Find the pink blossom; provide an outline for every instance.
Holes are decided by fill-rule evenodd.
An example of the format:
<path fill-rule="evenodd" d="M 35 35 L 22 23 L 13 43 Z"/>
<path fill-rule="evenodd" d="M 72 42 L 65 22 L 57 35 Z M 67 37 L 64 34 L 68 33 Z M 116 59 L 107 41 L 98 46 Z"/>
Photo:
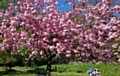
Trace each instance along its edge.
<path fill-rule="evenodd" d="M 72 52 L 68 50 L 67 49 L 66 53 L 69 54 Z"/>
<path fill-rule="evenodd" d="M 43 51 L 40 51 L 40 55 L 43 55 L 44 54 Z"/>
<path fill-rule="evenodd" d="M 116 43 L 112 45 L 113 48 L 117 48 L 118 47 L 118 43 Z"/>
<path fill-rule="evenodd" d="M 60 54 L 62 53 L 60 52 L 62 52 L 60 48 L 57 48 L 57 53 Z"/>
<path fill-rule="evenodd" d="M 24 59 L 28 61 L 29 59 L 30 58 L 26 58 Z"/>
<path fill-rule="evenodd" d="M 55 5 L 58 5 L 59 2 L 57 1 L 56 0 Z"/>
<path fill-rule="evenodd" d="M 69 58 L 71 57 L 71 54 L 66 54 L 66 57 Z"/>
<path fill-rule="evenodd" d="M 120 52 L 120 45 L 118 48 L 118 52 Z"/>
<path fill-rule="evenodd" d="M 16 55 L 16 51 L 14 50 L 12 50 L 11 53 L 11 55 Z"/>
<path fill-rule="evenodd" d="M 54 2 L 54 0 L 44 0 L 44 3 L 50 3 Z"/>
<path fill-rule="evenodd" d="M 37 51 L 33 51 L 32 54 L 34 56 L 35 56 L 39 53 Z"/>
<path fill-rule="evenodd" d="M 59 40 L 57 38 L 53 38 L 53 42 L 57 42 Z"/>
<path fill-rule="evenodd" d="M 25 53 L 29 55 L 30 58 L 34 59 L 37 55 L 41 55 L 43 57 L 50 57 L 45 55 L 47 52 L 47 55 L 59 54 L 59 55 L 63 54 L 67 56 L 66 57 L 70 58 L 72 56 L 70 55 L 75 55 L 77 59 L 83 62 L 87 61 L 91 61 L 95 62 L 100 61 L 111 61 L 115 59 L 115 58 L 111 57 L 114 55 L 114 49 L 118 49 L 117 53 L 119 53 L 119 46 L 118 42 L 119 42 L 120 31 L 119 26 L 120 28 L 120 22 L 119 18 L 115 17 L 112 17 L 113 14 L 117 12 L 118 13 L 120 12 L 119 5 L 115 5 L 115 7 L 113 7 L 109 8 L 109 4 L 108 0 L 104 0 L 100 3 L 96 4 L 95 6 L 89 5 L 85 6 L 85 0 L 79 0 L 78 3 L 74 4 L 74 0 L 70 0 L 68 3 L 74 8 L 71 10 L 69 10 L 63 13 L 56 9 L 58 4 L 57 0 L 17 0 L 17 5 L 13 5 L 11 2 L 9 9 L 6 9 L 5 13 L 0 12 L 0 20 L 1 18 L 0 26 L 0 39 L 1 37 L 0 44 L 0 51 L 5 53 L 7 48 L 8 49 L 14 48 L 10 51 L 12 55 L 19 53 L 20 49 L 26 48 L 24 49 L 26 49 Z M 71 53 L 75 53 L 76 54 L 71 54 Z M 83 17 L 80 16 L 83 15 Z M 64 3 L 63 6 L 65 5 Z M 12 14 L 14 13 L 15 15 Z M 50 58 L 45 58 L 48 59 Z"/>
<path fill-rule="evenodd" d="M 53 46 L 49 46 L 50 51 L 53 51 L 55 47 Z"/>
<path fill-rule="evenodd" d="M 120 63 L 120 59 L 118 59 L 119 64 Z"/>
<path fill-rule="evenodd" d="M 74 50 L 73 49 L 74 53 L 79 53 L 79 51 L 78 50 Z"/>

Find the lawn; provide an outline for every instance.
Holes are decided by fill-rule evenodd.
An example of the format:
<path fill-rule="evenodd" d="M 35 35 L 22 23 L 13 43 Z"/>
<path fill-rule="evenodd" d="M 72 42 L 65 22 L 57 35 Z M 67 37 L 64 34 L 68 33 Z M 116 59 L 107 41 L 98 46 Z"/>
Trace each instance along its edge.
<path fill-rule="evenodd" d="M 120 76 L 120 65 L 114 64 L 101 64 L 103 63 L 99 64 L 92 64 L 88 63 L 84 64 L 83 63 L 79 64 L 74 63 L 70 64 L 66 64 L 52 65 L 52 76 L 89 76 L 86 74 L 86 70 L 87 71 L 89 67 L 96 68 L 98 68 L 101 73 L 102 76 Z M 44 65 L 45 66 L 41 66 L 36 69 L 35 68 L 25 67 L 21 67 L 17 66 L 12 68 L 14 70 L 10 71 L 5 71 L 2 66 L 1 68 L 0 66 L 0 75 L 7 76 L 38 76 L 35 74 L 40 73 L 42 73 L 45 69 L 46 66 Z M 66 68 L 66 72 L 64 72 L 60 73 L 60 72 L 65 66 Z M 76 73 L 79 71 L 80 71 L 80 73 Z"/>

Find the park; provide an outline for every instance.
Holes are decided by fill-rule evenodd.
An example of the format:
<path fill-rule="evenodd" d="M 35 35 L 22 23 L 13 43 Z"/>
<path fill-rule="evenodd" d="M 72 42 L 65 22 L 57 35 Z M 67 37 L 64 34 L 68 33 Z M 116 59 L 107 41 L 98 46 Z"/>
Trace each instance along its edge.
<path fill-rule="evenodd" d="M 120 0 L 0 0 L 0 76 L 119 76 L 120 74 L 120 17 Z"/>

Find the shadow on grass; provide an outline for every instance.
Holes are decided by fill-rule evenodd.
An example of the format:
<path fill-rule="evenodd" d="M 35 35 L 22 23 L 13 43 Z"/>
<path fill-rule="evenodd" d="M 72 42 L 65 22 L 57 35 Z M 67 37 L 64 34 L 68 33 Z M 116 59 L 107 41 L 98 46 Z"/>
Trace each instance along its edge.
<path fill-rule="evenodd" d="M 41 68 L 37 68 L 33 70 L 27 70 L 27 73 L 36 74 L 40 74 L 45 75 L 46 72 L 45 69 Z"/>
<path fill-rule="evenodd" d="M 0 71 L 0 76 L 4 75 L 13 74 L 21 74 L 22 72 L 17 70 L 11 69 L 10 70 L 2 71 Z"/>
<path fill-rule="evenodd" d="M 34 74 L 45 75 L 45 70 L 40 68 L 32 70 L 22 71 L 13 69 L 5 71 L 0 71 L 0 76 L 5 75 L 11 75 L 12 76 L 22 74 L 26 74 L 24 75 L 29 74 Z"/>
<path fill-rule="evenodd" d="M 44 68 L 36 68 L 36 69 L 24 71 L 13 69 L 12 69 L 5 71 L 0 71 L 0 76 L 4 75 L 8 75 L 12 76 L 22 74 L 26 75 L 27 74 L 32 74 L 41 75 L 45 75 L 46 72 Z M 52 69 L 52 72 L 56 70 Z"/>

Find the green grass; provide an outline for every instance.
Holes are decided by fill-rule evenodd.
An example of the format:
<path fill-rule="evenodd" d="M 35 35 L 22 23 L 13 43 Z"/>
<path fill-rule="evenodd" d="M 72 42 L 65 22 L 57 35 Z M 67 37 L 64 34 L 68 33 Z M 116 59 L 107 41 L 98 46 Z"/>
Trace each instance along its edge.
<path fill-rule="evenodd" d="M 58 70 L 57 71 L 61 70 L 62 69 L 66 66 L 67 72 L 67 73 L 71 73 L 72 71 L 72 75 L 73 74 L 76 74 L 76 71 L 82 71 L 81 75 L 82 74 L 81 76 L 86 76 L 84 75 L 89 76 L 87 75 L 86 74 L 86 73 L 89 67 L 96 68 L 98 68 L 102 75 L 103 76 L 120 76 L 120 65 L 116 64 L 92 64 L 89 63 L 85 64 L 73 64 L 65 65 L 67 64 L 58 65 L 53 65 L 52 68 L 53 70 L 55 66 L 57 66 Z M 60 76 L 58 74 L 60 73 L 58 71 L 56 76 Z M 72 76 L 74 76 L 78 76 L 77 75 L 73 75 Z M 71 75 L 71 74 L 69 75 L 67 75 L 68 76 L 71 76 Z M 41 66 L 44 67 L 46 66 Z M 61 75 L 63 74 L 61 74 L 59 74 Z M 64 76 L 66 75 L 62 75 Z M 80 76 L 80 73 L 79 75 Z"/>
<path fill-rule="evenodd" d="M 81 74 L 74 72 L 64 72 L 64 73 L 52 72 L 52 76 L 89 76 L 86 74 Z"/>
<path fill-rule="evenodd" d="M 9 74 L 7 75 L 2 75 L 5 76 L 35 76 L 35 74 Z"/>
<path fill-rule="evenodd" d="M 74 63 L 70 64 L 52 65 L 52 71 L 53 69 L 52 76 L 88 76 L 86 73 L 89 67 L 96 68 L 98 68 L 102 75 L 103 76 L 120 76 L 120 65 L 114 64 L 92 64 L 88 63 L 84 64 L 80 63 L 82 64 L 75 64 Z M 40 66 L 39 69 L 36 69 L 28 67 L 20 67 L 18 66 L 11 68 L 15 70 L 6 72 L 3 68 L 4 67 L 0 67 L 0 75 L 2 74 L 4 76 L 36 76 L 36 73 L 44 71 L 45 67 L 46 68 L 45 64 L 44 66 Z M 59 71 L 63 69 L 65 66 L 66 68 L 66 72 L 59 73 Z M 83 73 L 76 73 L 77 71 L 81 71 Z M 57 67 L 57 71 L 55 71 L 55 67 Z"/>

